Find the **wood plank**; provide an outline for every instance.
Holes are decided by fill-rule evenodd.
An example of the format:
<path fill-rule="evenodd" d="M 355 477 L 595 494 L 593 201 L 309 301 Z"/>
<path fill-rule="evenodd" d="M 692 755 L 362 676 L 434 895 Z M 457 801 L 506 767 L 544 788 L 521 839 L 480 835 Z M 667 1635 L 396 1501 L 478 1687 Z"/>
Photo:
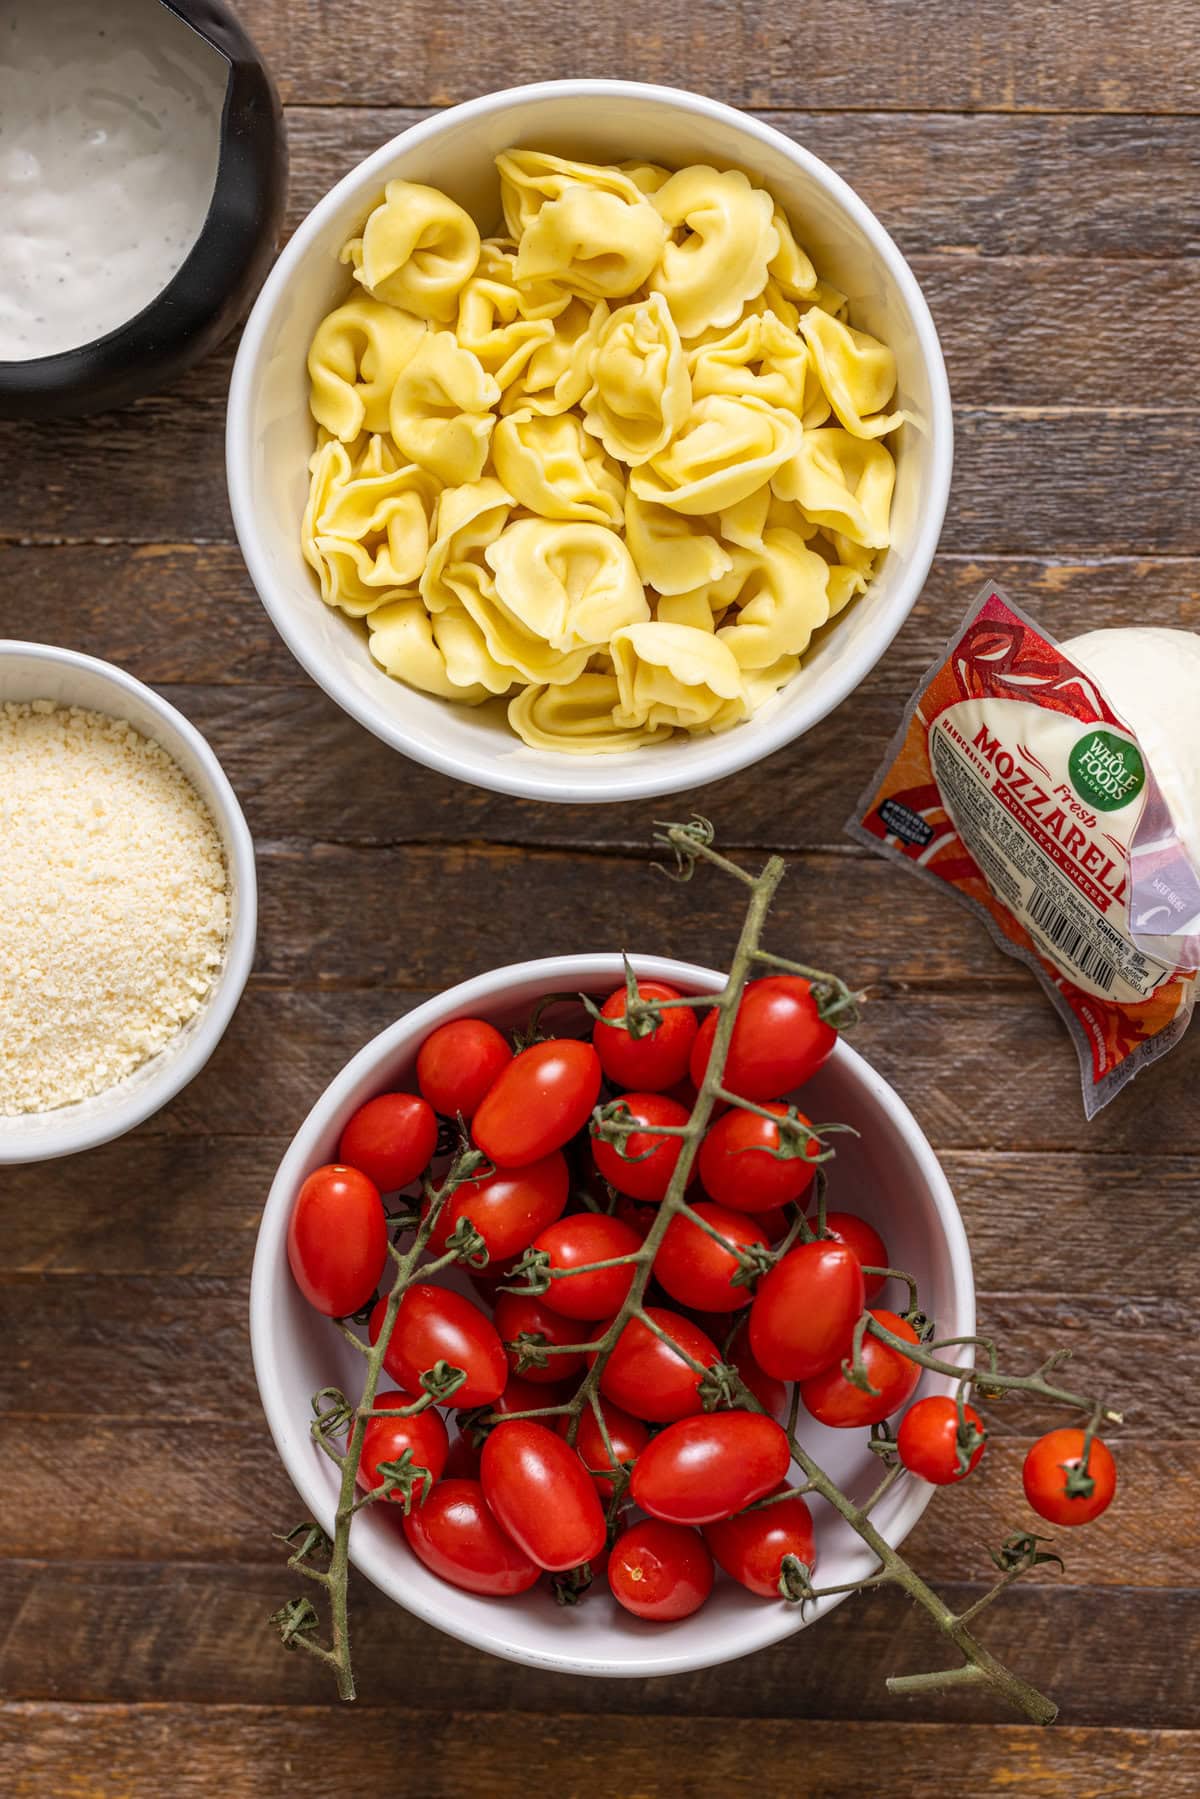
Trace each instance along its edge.
<path fill-rule="evenodd" d="M 1200 251 L 1195 174 L 1197 131 L 1194 118 L 1069 114 L 992 115 L 951 112 L 775 111 L 763 115 L 774 127 L 830 163 L 878 214 L 908 256 L 951 250 L 984 257 L 1121 258 L 1114 293 L 1136 298 L 1141 258 L 1182 256 Z M 426 115 L 422 109 L 356 106 L 289 107 L 288 122 L 291 156 L 286 230 L 293 229 L 334 182 L 372 152 Z M 1066 366 L 1082 379 L 1089 373 L 1075 360 Z"/>
<path fill-rule="evenodd" d="M 0 1569 L 0 1613 L 10 1621 L 0 1652 L 0 1686 L 10 1700 L 221 1704 L 252 1694 L 258 1704 L 316 1705 L 330 1698 L 328 1674 L 303 1654 L 286 1655 L 265 1620 L 288 1594 L 287 1576 L 277 1565 L 5 1563 Z M 1172 1684 L 1163 1691 L 1160 1645 L 1184 1640 L 1197 1593 L 1115 1588 L 1103 1593 L 1062 1585 L 1011 1589 L 980 1624 L 980 1636 L 994 1654 L 1055 1699 L 1071 1725 L 1130 1726 L 1151 1715 L 1159 1728 L 1194 1728 L 1200 1721 L 1200 1692 L 1194 1663 L 1182 1657 Z M 819 1626 L 745 1659 L 688 1675 L 625 1683 L 620 1690 L 621 1709 L 640 1716 L 912 1720 L 913 1701 L 888 1695 L 885 1676 L 928 1669 L 940 1651 L 927 1617 L 898 1593 L 878 1592 L 843 1605 Z M 563 1674 L 540 1674 L 472 1649 L 425 1625 L 363 1582 L 354 1584 L 352 1626 L 361 1702 L 442 1711 L 467 1687 L 478 1711 L 606 1714 L 614 1691 L 606 1682 Z M 984 1694 L 949 1694 L 922 1699 L 922 1717 L 964 1723 L 997 1717 L 996 1703 Z M 984 1587 L 961 1585 L 941 1589 L 960 1612 L 982 1595 Z"/>
<path fill-rule="evenodd" d="M 794 1792 L 800 1754 L 807 1792 L 825 1799 L 862 1799 L 864 1769 L 887 1767 L 887 1791 L 901 1799 L 936 1791 L 940 1799 L 976 1799 L 987 1790 L 1009 1790 L 1027 1799 L 1063 1799 L 1079 1792 L 1083 1768 L 1088 1799 L 1194 1799 L 1197 1748 L 1192 1733 L 1134 1729 L 953 1726 L 812 1721 L 799 1736 L 790 1720 L 637 1718 L 621 1713 L 623 1686 L 602 1719 L 562 1713 L 556 1719 L 470 1710 L 436 1715 L 394 1706 L 279 1708 L 251 1704 L 217 1707 L 12 1704 L 0 1709 L 0 1771 L 11 1799 L 45 1799 L 48 1793 L 103 1799 L 208 1799 L 215 1791 L 234 1799 L 256 1799 L 302 1768 L 305 1787 L 324 1796 L 338 1791 L 400 1785 L 429 1799 L 526 1799 L 531 1791 L 575 1799 L 588 1795 L 636 1795 L 638 1799 L 695 1799 Z"/>
<path fill-rule="evenodd" d="M 934 0 L 922 10 L 920 31 L 904 7 L 878 7 L 867 32 L 853 0 L 830 0 L 819 17 L 795 8 L 783 23 L 769 0 L 710 0 L 699 10 L 683 0 L 661 0 L 651 19 L 600 7 L 578 14 L 548 10 L 536 0 L 512 0 L 500 31 L 485 0 L 452 0 L 434 16 L 412 0 L 396 0 L 385 15 L 364 14 L 351 0 L 242 0 L 241 15 L 271 62 L 285 100 L 340 104 L 441 104 L 528 81 L 621 74 L 695 89 L 739 105 L 891 109 L 1190 112 L 1200 74 L 1200 44 L 1194 15 L 1183 0 L 1156 7 L 1094 0 L 1067 14 L 1048 13 L 1032 0 L 984 0 L 965 18 L 956 0 Z"/>

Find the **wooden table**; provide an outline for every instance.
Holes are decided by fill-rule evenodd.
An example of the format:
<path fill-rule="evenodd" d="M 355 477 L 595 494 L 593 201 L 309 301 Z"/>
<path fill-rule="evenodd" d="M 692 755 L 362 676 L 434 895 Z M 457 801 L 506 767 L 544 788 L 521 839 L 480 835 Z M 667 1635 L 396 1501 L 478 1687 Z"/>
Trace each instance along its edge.
<path fill-rule="evenodd" d="M 1118 1503 L 1068 1547 L 1068 1572 L 1030 1578 L 988 1616 L 985 1640 L 1062 1703 L 1062 1722 L 1046 1733 L 1013 1721 L 982 1696 L 889 1700 L 885 1675 L 937 1665 L 940 1644 L 899 1596 L 854 1598 L 815 1632 L 744 1662 L 683 1679 L 613 1685 L 537 1675 L 458 1646 L 360 1587 L 356 1607 L 362 1699 L 356 1711 L 331 1703 L 322 1669 L 279 1648 L 264 1620 L 292 1589 L 271 1534 L 299 1509 L 265 1433 L 247 1352 L 247 1283 L 258 1214 L 281 1148 L 315 1096 L 355 1048 L 425 994 L 525 952 L 630 946 L 715 962 L 730 950 L 737 908 L 718 880 L 671 891 L 647 867 L 653 805 L 591 810 L 520 803 L 462 788 L 399 759 L 349 721 L 304 678 L 265 620 L 234 543 L 223 485 L 222 421 L 232 344 L 170 393 L 77 425 L 0 428 L 0 634 L 51 640 L 114 659 L 167 693 L 209 736 L 239 792 L 259 847 L 261 934 L 256 974 L 220 1052 L 175 1104 L 118 1145 L 3 1176 L 0 1210 L 0 1421 L 3 1492 L 0 1791 L 25 1799 L 399 1791 L 423 1799 L 465 1795 L 1095 1795 L 1178 1799 L 1199 1789 L 1196 1597 L 1200 1258 L 1200 1033 L 1086 1127 L 1072 1047 L 1035 985 L 963 912 L 848 844 L 840 828 L 917 678 L 987 574 L 1060 636 L 1102 621 L 1200 626 L 1197 453 L 1200 16 L 1187 0 L 1043 7 L 1031 0 L 801 5 L 661 0 L 654 6 L 242 0 L 290 110 L 293 222 L 358 158 L 432 107 L 535 77 L 617 74 L 689 85 L 763 114 L 842 171 L 897 235 L 941 327 L 957 409 L 957 472 L 940 552 L 924 596 L 890 656 L 836 716 L 771 762 L 672 805 L 709 814 L 727 849 L 790 851 L 797 865 L 774 918 L 776 947 L 839 967 L 873 992 L 857 1044 L 910 1102 L 944 1160 L 972 1237 L 983 1322 L 1025 1357 L 1062 1343 L 1127 1412 Z M 933 1505 L 910 1548 L 956 1606 L 984 1588 L 987 1548 L 1021 1519 L 1020 1445 L 1043 1420 L 1013 1412 L 972 1487 Z"/>

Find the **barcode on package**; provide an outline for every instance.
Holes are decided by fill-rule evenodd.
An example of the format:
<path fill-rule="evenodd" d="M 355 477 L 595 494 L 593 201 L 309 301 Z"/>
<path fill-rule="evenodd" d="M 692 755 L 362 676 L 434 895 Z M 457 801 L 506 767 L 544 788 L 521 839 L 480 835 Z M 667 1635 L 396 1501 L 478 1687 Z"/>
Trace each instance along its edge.
<path fill-rule="evenodd" d="M 1074 965 L 1082 974 L 1102 987 L 1110 987 L 1117 972 L 1116 965 L 1093 944 L 1089 943 L 1087 934 L 1079 928 L 1072 917 L 1061 909 L 1047 893 L 1036 890 L 1030 895 L 1026 909 L 1028 918 L 1065 959 Z"/>

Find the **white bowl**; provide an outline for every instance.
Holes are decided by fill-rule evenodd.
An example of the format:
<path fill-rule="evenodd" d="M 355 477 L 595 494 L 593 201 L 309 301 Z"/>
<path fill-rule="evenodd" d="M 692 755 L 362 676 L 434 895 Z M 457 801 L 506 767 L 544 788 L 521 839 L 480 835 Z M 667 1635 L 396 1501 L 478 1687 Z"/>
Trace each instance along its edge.
<path fill-rule="evenodd" d="M 286 1251 L 287 1224 L 297 1190 L 309 1172 L 334 1158 L 341 1131 L 359 1104 L 381 1090 L 412 1086 L 417 1048 L 431 1029 L 450 1018 L 479 1014 L 504 1027 L 525 1020 L 540 997 L 562 991 L 604 995 L 624 979 L 618 954 L 547 958 L 502 968 L 459 985 L 410 1012 L 364 1047 L 326 1089 L 295 1136 L 279 1167 L 264 1211 L 253 1265 L 250 1324 L 256 1378 L 274 1442 L 310 1516 L 332 1533 L 336 1503 L 336 1469 L 310 1439 L 311 1394 L 331 1384 L 354 1396 L 362 1380 L 362 1359 L 328 1321 L 308 1306 L 291 1277 Z M 350 1532 L 354 1565 L 394 1601 L 444 1631 L 491 1653 L 525 1664 L 593 1676 L 657 1676 L 722 1663 L 780 1640 L 805 1624 L 797 1608 L 763 1601 L 721 1577 L 709 1603 L 691 1619 L 658 1626 L 631 1619 L 604 1591 L 593 1591 L 578 1608 L 560 1608 L 543 1585 L 515 1600 L 474 1597 L 441 1581 L 412 1556 L 386 1506 L 360 1512 Z M 974 1333 L 974 1288 L 968 1244 L 951 1190 L 920 1127 L 895 1093 L 856 1052 L 840 1040 L 832 1058 L 805 1089 L 805 1105 L 815 1119 L 855 1124 L 861 1136 L 840 1136 L 830 1186 L 830 1208 L 858 1211 L 882 1229 L 894 1264 L 915 1274 L 923 1303 L 944 1337 Z M 808 1419 L 801 1424 L 807 1447 L 853 1498 L 865 1500 L 879 1478 L 879 1463 L 865 1446 L 866 1431 L 831 1431 Z M 845 1523 L 816 1501 L 818 1584 L 836 1584 L 869 1573 L 873 1558 Z M 889 1543 L 899 1545 L 922 1515 L 934 1489 L 905 1475 L 881 1502 L 873 1519 Z M 690 992 L 717 991 L 725 978 L 709 969 L 658 957 L 633 957 L 637 974 L 667 980 Z M 812 1623 L 840 1601 L 834 1596 L 806 1609 Z M 950 1391 L 948 1381 L 925 1375 L 921 1392 Z M 464 1276 L 460 1290 L 476 1298 Z"/>
<path fill-rule="evenodd" d="M 394 748 L 442 772 L 493 790 L 558 801 L 611 801 L 677 792 L 720 778 L 766 756 L 817 724 L 863 680 L 899 630 L 922 588 L 939 536 L 949 490 L 953 433 L 949 389 L 935 328 L 914 276 L 893 241 L 855 192 L 820 160 L 769 126 L 710 99 L 678 90 L 609 80 L 543 83 L 488 95 L 431 117 L 377 150 L 328 193 L 300 225 L 268 278 L 245 329 L 229 392 L 227 478 L 237 533 L 252 579 L 278 631 L 309 674 L 345 711 Z M 674 166 L 697 161 L 742 167 L 765 183 L 784 205 L 821 272 L 849 294 L 852 320 L 893 347 L 899 370 L 898 397 L 910 420 L 892 440 L 897 459 L 892 545 L 869 591 L 819 636 L 796 679 L 750 720 L 729 731 L 611 755 L 583 758 L 528 748 L 511 733 L 498 706 L 477 711 L 424 695 L 388 677 L 370 658 L 363 628 L 323 605 L 298 543 L 314 429 L 308 409 L 306 354 L 316 325 L 347 291 L 347 273 L 336 257 L 394 176 L 438 186 L 467 207 L 486 230 L 496 229 L 500 214 L 494 155 L 513 144 L 603 160 L 650 157 Z"/>
<path fill-rule="evenodd" d="M 0 640 L 0 703 L 48 699 L 122 718 L 170 753 L 210 809 L 224 848 L 229 874 L 231 901 L 230 931 L 223 964 L 204 1006 L 164 1050 L 112 1087 L 89 1098 L 45 1112 L 0 1117 L 0 1164 L 26 1163 L 80 1152 L 124 1134 L 161 1108 L 197 1074 L 210 1057 L 232 1017 L 250 971 L 256 940 L 257 894 L 253 843 L 236 797 L 214 753 L 194 725 L 156 693 L 114 665 L 80 653 L 41 643 Z"/>

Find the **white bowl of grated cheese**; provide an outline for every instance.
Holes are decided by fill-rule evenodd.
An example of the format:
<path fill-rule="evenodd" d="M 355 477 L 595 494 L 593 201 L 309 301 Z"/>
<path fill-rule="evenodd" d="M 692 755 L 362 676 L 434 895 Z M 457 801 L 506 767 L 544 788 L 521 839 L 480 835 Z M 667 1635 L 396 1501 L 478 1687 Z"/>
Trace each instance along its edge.
<path fill-rule="evenodd" d="M 75 1153 L 120 1136 L 160 1109 L 203 1068 L 228 1025 L 249 975 L 256 939 L 257 901 L 253 842 L 233 790 L 211 748 L 189 721 L 146 686 L 111 664 L 54 645 L 0 640 L 0 1016 L 0 1164 L 23 1163 Z"/>

